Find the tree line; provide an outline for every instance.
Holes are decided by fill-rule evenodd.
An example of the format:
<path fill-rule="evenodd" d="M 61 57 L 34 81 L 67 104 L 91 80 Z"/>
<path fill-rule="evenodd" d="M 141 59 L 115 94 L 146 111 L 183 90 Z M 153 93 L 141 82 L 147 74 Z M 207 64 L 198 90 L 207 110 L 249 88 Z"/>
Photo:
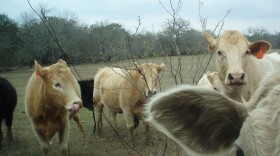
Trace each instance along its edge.
<path fill-rule="evenodd" d="M 52 16 L 46 16 L 45 22 L 52 27 L 59 42 L 64 52 L 63 54 L 60 48 L 44 25 L 43 21 L 39 18 L 32 14 L 24 13 L 21 17 L 21 22 L 20 24 L 7 16 L 6 14 L 0 14 L 0 71 L 12 66 L 32 65 L 34 59 L 38 60 L 41 64 L 47 65 L 57 61 L 57 59 L 67 57 L 73 64 L 88 63 L 94 63 L 102 61 L 109 61 L 131 59 L 132 56 L 136 58 L 153 57 L 168 55 L 170 56 L 177 55 L 191 55 L 203 53 L 203 50 L 196 50 L 203 42 L 202 32 L 191 28 L 190 21 L 179 18 L 174 25 L 174 21 L 167 21 L 162 27 L 162 31 L 156 33 L 148 32 L 130 32 L 121 25 L 117 23 L 99 22 L 89 25 L 81 24 L 74 15 L 68 15 L 64 17 Z M 252 41 L 260 39 L 269 41 L 273 48 L 280 48 L 280 32 L 270 33 L 265 28 L 248 28 L 246 35 L 248 39 Z M 175 42 L 176 48 L 173 47 Z M 174 41 L 170 41 L 172 37 Z"/>

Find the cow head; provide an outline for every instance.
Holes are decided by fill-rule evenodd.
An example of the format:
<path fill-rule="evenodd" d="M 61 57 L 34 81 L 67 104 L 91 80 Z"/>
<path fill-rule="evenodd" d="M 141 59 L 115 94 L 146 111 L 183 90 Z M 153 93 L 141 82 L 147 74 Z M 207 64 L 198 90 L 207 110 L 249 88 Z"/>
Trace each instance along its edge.
<path fill-rule="evenodd" d="M 35 67 L 36 71 L 35 73 L 37 77 L 41 77 L 43 80 L 44 88 L 43 88 L 45 96 L 46 98 L 47 96 L 48 103 L 53 104 L 55 108 L 56 107 L 63 107 L 69 110 L 73 113 L 76 113 L 82 106 L 81 93 L 80 88 L 76 79 L 67 64 L 64 60 L 60 59 L 58 62 L 48 67 L 43 67 L 36 62 L 38 61 L 35 61 Z"/>
<path fill-rule="evenodd" d="M 206 73 L 207 77 L 207 78 L 210 82 L 214 90 L 218 91 L 222 93 L 225 92 L 225 89 L 223 81 L 222 82 L 219 76 L 218 72 L 211 72 L 209 71 Z"/>
<path fill-rule="evenodd" d="M 271 48 L 270 43 L 263 41 L 258 41 L 251 43 L 240 33 L 237 31 L 225 31 L 222 35 L 215 39 L 205 32 L 204 35 L 205 39 L 208 44 L 208 49 L 216 54 L 216 66 L 221 78 L 224 80 L 226 85 L 235 86 L 239 86 L 245 84 L 247 80 L 246 69 L 255 67 L 249 67 L 255 65 L 248 62 L 252 62 L 251 59 L 255 59 L 257 58 L 261 59 L 266 52 Z"/>
<path fill-rule="evenodd" d="M 142 87 L 142 89 L 144 89 L 146 97 L 147 96 L 151 96 L 156 94 L 158 86 L 159 76 L 159 75 L 164 68 L 164 63 L 160 64 L 160 65 L 152 63 L 146 63 L 139 65 L 136 61 L 135 63 L 137 70 L 140 74 L 140 83 Z"/>

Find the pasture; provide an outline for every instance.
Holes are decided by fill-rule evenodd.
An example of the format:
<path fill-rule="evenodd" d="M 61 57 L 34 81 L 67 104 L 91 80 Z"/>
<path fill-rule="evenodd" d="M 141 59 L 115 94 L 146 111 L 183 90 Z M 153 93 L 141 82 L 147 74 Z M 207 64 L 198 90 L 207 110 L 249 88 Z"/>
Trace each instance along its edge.
<path fill-rule="evenodd" d="M 93 126 L 92 112 L 84 108 L 77 114 L 79 116 L 85 131 L 85 139 L 72 120 L 71 126 L 70 139 L 70 154 L 75 156 L 106 155 L 163 155 L 164 153 L 167 155 L 176 155 L 180 154 L 180 147 L 178 146 L 172 141 L 168 139 L 162 134 L 151 127 L 151 134 L 154 145 L 145 145 L 144 127 L 141 123 L 135 131 L 135 135 L 136 147 L 131 148 L 124 142 L 128 142 L 129 138 L 127 129 L 122 115 L 118 115 L 117 120 L 119 133 L 122 139 L 118 137 L 105 119 L 103 117 L 103 132 L 100 138 L 97 138 L 95 134 L 92 132 Z M 23 67 L 22 69 L 4 73 L 0 73 L 0 76 L 8 79 L 13 84 L 17 91 L 18 95 L 18 101 L 16 109 L 14 113 L 14 120 L 12 128 L 14 136 L 14 141 L 10 143 L 7 141 L 5 124 L 3 124 L 2 129 L 4 134 L 3 151 L 0 151 L 0 155 L 11 156 L 17 155 L 26 156 L 36 156 L 41 155 L 39 144 L 33 132 L 29 121 L 25 113 L 24 103 L 25 89 L 27 83 L 31 75 L 34 71 L 34 68 Z M 199 76 L 202 74 L 201 65 L 206 66 L 211 55 L 196 55 L 194 56 L 182 56 L 180 65 L 181 69 L 182 78 L 185 83 L 193 84 L 193 79 L 198 80 Z M 171 70 L 177 69 L 178 61 L 177 57 L 164 58 L 158 57 L 146 60 L 139 60 L 140 63 L 149 62 L 160 63 L 164 62 L 166 66 L 164 71 L 160 78 L 160 86 L 162 90 L 175 86 L 175 81 Z M 109 65 L 130 68 L 134 67 L 132 61 L 123 61 L 121 62 L 117 62 L 93 64 L 87 64 L 77 65 L 73 71 L 79 81 L 79 77 L 75 72 L 76 70 L 83 79 L 92 78 L 98 69 Z M 52 141 L 51 155 L 58 155 L 58 143 L 55 136 Z M 214 71 L 214 59 L 212 58 L 208 67 L 207 70 Z M 105 106 L 105 114 L 107 118 L 111 118 L 109 116 Z M 197 73 L 193 72 L 195 71 L 200 71 Z M 203 57 L 205 59 L 198 59 Z M 172 64 L 173 69 L 171 67 Z"/>

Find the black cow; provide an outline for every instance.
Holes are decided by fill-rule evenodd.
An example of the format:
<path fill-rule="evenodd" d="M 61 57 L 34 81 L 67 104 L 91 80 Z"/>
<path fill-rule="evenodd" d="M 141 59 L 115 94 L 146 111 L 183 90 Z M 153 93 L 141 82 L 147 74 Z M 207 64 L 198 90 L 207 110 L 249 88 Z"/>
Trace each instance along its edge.
<path fill-rule="evenodd" d="M 92 79 L 88 79 L 86 80 L 79 80 L 78 82 L 80 86 L 81 90 L 81 94 L 83 103 L 83 107 L 84 107 L 92 111 L 93 113 L 93 119 L 95 124 L 95 119 L 93 103 L 93 98 L 94 80 Z M 94 132 L 95 130 L 95 126 L 93 130 Z"/>
<path fill-rule="evenodd" d="M 2 150 L 2 145 L 3 137 L 2 128 L 1 130 L 2 121 L 4 118 L 7 128 L 7 137 L 9 141 L 11 141 L 13 140 L 12 129 L 11 129 L 13 117 L 13 113 L 15 109 L 17 102 L 17 93 L 15 89 L 12 85 L 7 79 L 0 77 L 0 150 Z"/>

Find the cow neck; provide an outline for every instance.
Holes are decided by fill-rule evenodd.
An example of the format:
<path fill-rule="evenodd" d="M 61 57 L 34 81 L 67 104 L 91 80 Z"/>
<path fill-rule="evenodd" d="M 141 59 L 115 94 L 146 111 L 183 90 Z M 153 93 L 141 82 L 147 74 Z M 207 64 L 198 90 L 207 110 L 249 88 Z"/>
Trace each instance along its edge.
<path fill-rule="evenodd" d="M 268 70 L 265 70 L 264 66 L 261 60 L 257 59 L 256 58 L 252 56 L 250 59 L 250 64 L 247 65 L 246 74 L 247 72 L 247 78 L 248 80 L 244 90 L 243 89 L 243 94 L 247 95 L 247 97 L 245 99 L 246 101 L 250 99 L 250 98 L 254 93 L 259 86 L 259 84 L 265 75 L 267 71 Z"/>
<path fill-rule="evenodd" d="M 229 86 L 227 86 L 224 84 L 225 85 L 224 87 L 226 88 L 224 92 L 225 95 L 237 101 L 242 102 L 242 93 L 243 87 L 241 86 L 242 87 L 233 88 Z"/>
<path fill-rule="evenodd" d="M 130 76 L 130 79 L 132 82 L 125 85 L 129 85 L 133 88 L 135 88 L 135 91 L 140 94 L 137 95 L 140 97 L 141 101 L 145 101 L 145 90 L 142 83 L 141 82 L 141 75 L 138 71 L 134 70 L 128 70 L 129 75 L 130 74 L 129 78 Z"/>

